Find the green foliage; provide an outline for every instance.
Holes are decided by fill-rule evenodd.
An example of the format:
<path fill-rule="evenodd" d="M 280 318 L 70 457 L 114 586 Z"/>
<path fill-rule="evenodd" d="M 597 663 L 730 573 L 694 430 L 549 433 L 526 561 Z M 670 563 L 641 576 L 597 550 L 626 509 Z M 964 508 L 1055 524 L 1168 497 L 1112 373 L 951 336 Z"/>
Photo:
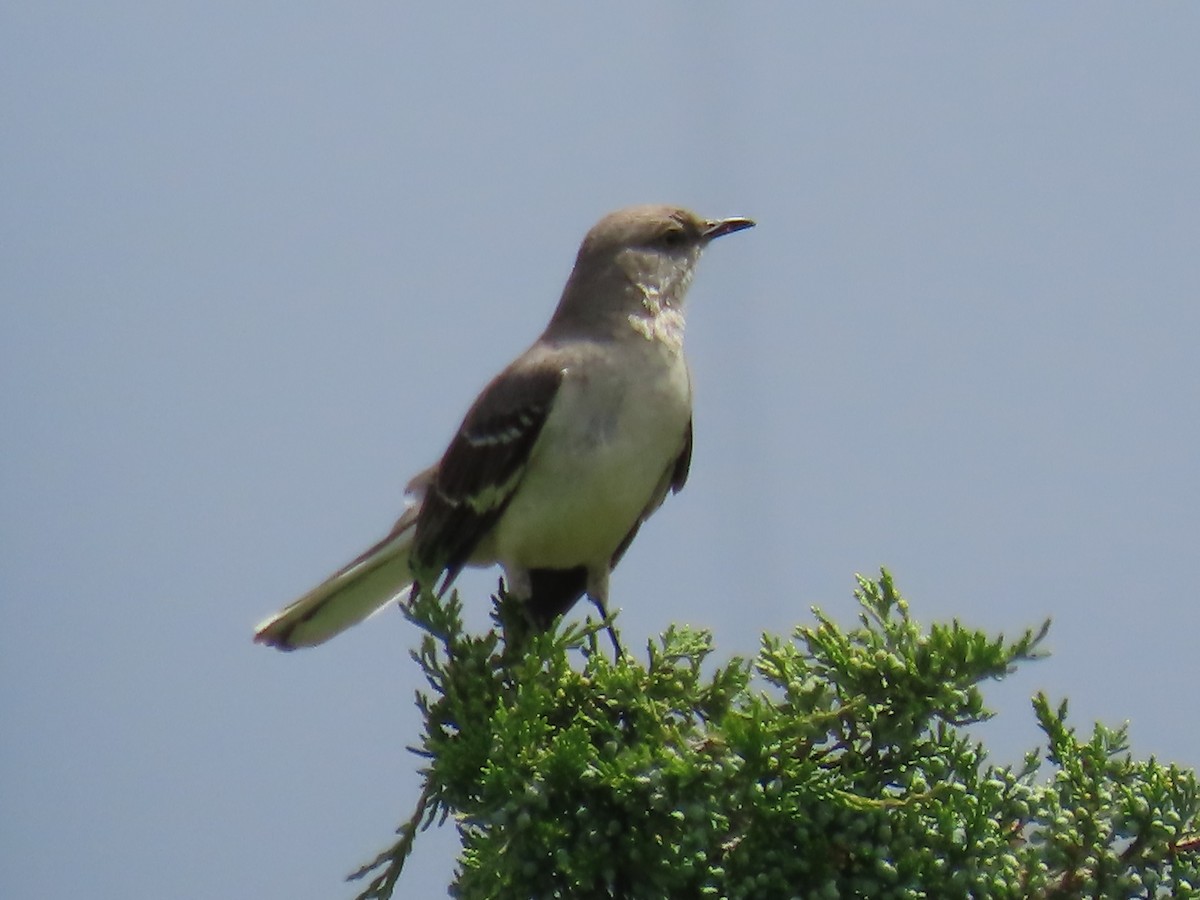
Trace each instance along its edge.
<path fill-rule="evenodd" d="M 609 623 L 570 625 L 549 634 L 529 634 L 511 600 L 500 597 L 494 615 L 499 628 L 477 637 L 463 633 L 458 599 L 418 598 L 408 615 L 427 632 L 414 656 L 430 686 L 417 700 L 424 717 L 425 791 L 397 843 L 351 877 L 373 876 L 359 900 L 390 897 L 419 829 L 453 815 L 464 843 L 451 895 L 467 898 L 631 897 L 814 898 L 1200 897 L 1200 869 L 1195 840 L 1200 801 L 1195 774 L 1129 757 L 1125 731 L 1096 726 L 1090 740 L 1082 742 L 1066 724 L 1066 703 L 1054 710 L 1041 694 L 1033 700 L 1053 772 L 1039 774 L 1040 754 L 1032 751 L 1020 767 L 990 765 L 981 745 L 963 736 L 962 727 L 988 717 L 978 685 L 1037 655 L 1049 623 L 1010 642 L 953 624 L 920 629 L 885 571 L 877 581 L 859 578 L 860 625 L 847 632 L 816 610 L 816 625 L 798 627 L 790 640 L 765 635 L 757 658 L 714 665 L 709 633 L 674 627 L 648 646 L 645 663 L 624 654 L 610 660 L 597 636 Z"/>

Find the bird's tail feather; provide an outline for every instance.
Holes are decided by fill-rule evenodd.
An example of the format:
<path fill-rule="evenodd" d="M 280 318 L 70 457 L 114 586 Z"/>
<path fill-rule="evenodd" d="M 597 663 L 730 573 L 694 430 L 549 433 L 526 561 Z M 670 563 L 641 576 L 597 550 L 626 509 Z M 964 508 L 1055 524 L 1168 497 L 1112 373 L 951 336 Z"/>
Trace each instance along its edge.
<path fill-rule="evenodd" d="M 410 554 L 419 504 L 407 509 L 389 535 L 313 589 L 257 626 L 253 640 L 279 649 L 288 650 L 320 644 L 363 620 L 401 594 L 411 581 Z"/>

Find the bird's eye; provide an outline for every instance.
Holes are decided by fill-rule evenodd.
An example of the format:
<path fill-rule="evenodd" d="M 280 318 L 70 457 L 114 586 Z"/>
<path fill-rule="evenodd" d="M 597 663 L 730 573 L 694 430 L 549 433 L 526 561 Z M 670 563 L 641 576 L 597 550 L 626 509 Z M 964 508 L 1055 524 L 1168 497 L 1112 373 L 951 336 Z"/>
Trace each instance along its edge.
<path fill-rule="evenodd" d="M 661 246 L 668 248 L 677 248 L 682 246 L 688 242 L 688 236 L 683 228 L 678 226 L 669 228 L 659 237 L 658 242 Z"/>

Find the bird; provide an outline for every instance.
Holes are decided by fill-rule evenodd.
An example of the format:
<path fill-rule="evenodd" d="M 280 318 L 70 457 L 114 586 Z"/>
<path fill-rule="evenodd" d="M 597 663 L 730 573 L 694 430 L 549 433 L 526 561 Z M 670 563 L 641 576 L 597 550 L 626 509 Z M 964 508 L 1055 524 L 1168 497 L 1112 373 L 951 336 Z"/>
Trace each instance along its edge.
<path fill-rule="evenodd" d="M 756 223 L 744 217 L 708 219 L 675 205 L 639 205 L 620 209 L 602 217 L 584 236 L 559 302 L 540 337 L 481 390 L 438 463 L 416 475 L 406 486 L 407 506 L 388 534 L 326 580 L 255 627 L 254 641 L 283 650 L 320 645 L 393 601 L 423 589 L 445 592 L 465 566 L 501 566 L 507 595 L 518 599 L 535 627 L 546 629 L 585 595 L 607 616 L 610 574 L 648 517 L 687 480 L 693 447 L 692 386 L 684 351 L 684 300 L 702 252 L 713 239 L 752 227 Z"/>

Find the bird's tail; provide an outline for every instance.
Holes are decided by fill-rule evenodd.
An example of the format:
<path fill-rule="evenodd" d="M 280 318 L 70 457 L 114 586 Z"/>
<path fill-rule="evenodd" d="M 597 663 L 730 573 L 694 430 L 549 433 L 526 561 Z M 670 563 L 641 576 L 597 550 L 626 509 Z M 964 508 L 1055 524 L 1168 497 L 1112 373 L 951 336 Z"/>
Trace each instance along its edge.
<path fill-rule="evenodd" d="M 324 642 L 366 618 L 403 593 L 412 580 L 410 554 L 417 516 L 420 508 L 419 502 L 406 510 L 389 535 L 313 589 L 257 626 L 254 641 L 285 650 L 314 646 Z"/>

